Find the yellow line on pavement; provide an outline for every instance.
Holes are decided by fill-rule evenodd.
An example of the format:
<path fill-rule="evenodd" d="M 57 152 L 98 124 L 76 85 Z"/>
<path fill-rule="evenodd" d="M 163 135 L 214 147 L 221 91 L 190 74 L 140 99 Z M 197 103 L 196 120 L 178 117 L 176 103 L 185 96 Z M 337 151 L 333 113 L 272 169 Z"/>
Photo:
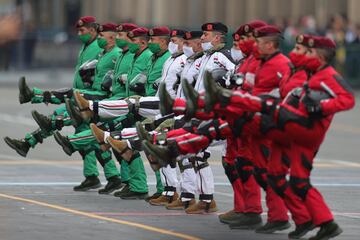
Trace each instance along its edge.
<path fill-rule="evenodd" d="M 87 217 L 106 221 L 119 224 L 124 225 L 130 226 L 166 235 L 174 236 L 180 238 L 180 239 L 193 240 L 199 240 L 201 239 L 190 235 L 179 233 L 143 224 L 112 218 L 102 216 L 86 212 L 73 209 L 51 204 L 30 199 L 14 196 L 9 195 L 0 193 L 0 197 L 13 200 L 34 204 L 41 206 L 50 208 L 65 212 L 68 212 L 73 214 Z"/>

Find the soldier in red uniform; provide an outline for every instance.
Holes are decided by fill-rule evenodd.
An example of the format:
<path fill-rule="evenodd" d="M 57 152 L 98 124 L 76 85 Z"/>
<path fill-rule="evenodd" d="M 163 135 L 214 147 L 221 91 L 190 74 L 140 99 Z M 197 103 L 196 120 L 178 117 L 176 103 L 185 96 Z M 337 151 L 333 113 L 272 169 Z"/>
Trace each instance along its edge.
<path fill-rule="evenodd" d="M 229 94 L 223 91 L 221 101 L 231 107 L 233 113 L 237 106 L 239 114 L 244 111 L 260 112 L 272 117 L 267 125 L 259 122 L 259 126 L 263 125 L 268 130 L 272 127 L 278 130 L 269 132 L 272 138 L 281 139 L 285 142 L 291 142 L 290 150 L 286 152 L 290 163 L 290 182 L 286 181 L 285 175 L 274 175 L 272 181 L 273 187 L 283 192 L 288 206 L 296 206 L 291 196 L 292 192 L 298 195 L 301 199 L 311 217 L 313 223 L 321 228 L 311 240 L 326 239 L 339 235 L 343 230 L 335 223 L 332 214 L 318 190 L 310 184 L 310 175 L 313 165 L 314 158 L 323 140 L 335 113 L 341 111 L 351 109 L 355 102 L 354 97 L 349 87 L 341 77 L 329 64 L 335 55 L 335 44 L 332 40 L 322 37 L 312 37 L 308 40 L 309 50 L 304 59 L 298 59 L 312 75 L 302 89 L 294 89 L 280 104 L 272 100 L 265 100 L 240 91 Z M 219 95 L 213 92 L 208 80 L 207 89 L 212 98 Z"/>

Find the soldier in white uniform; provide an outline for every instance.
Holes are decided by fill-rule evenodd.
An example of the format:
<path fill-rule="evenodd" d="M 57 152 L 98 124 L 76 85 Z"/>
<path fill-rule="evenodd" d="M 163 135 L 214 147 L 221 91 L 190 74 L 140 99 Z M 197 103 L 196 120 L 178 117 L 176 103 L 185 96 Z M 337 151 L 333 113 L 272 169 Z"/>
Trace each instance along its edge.
<path fill-rule="evenodd" d="M 218 22 L 213 23 L 207 23 L 202 26 L 203 34 L 201 38 L 201 43 L 204 53 L 199 71 L 199 75 L 195 83 L 195 90 L 200 93 L 204 91 L 203 81 L 206 71 L 211 72 L 216 69 L 223 69 L 224 71 L 233 71 L 236 66 L 229 50 L 225 48 L 226 39 L 226 35 L 228 31 L 227 27 L 223 24 Z M 197 161 L 198 164 L 197 169 L 197 173 L 200 175 L 199 180 L 200 180 L 199 184 L 201 191 L 199 196 L 200 200 L 197 204 L 187 209 L 187 213 L 195 213 L 216 211 L 216 204 L 213 199 L 214 189 L 214 178 L 209 164 L 205 161 L 199 165 L 201 161 Z M 149 142 L 143 144 L 144 149 L 155 157 L 159 151 L 156 151 L 156 146 Z M 166 99 L 163 95 L 159 97 Z"/>

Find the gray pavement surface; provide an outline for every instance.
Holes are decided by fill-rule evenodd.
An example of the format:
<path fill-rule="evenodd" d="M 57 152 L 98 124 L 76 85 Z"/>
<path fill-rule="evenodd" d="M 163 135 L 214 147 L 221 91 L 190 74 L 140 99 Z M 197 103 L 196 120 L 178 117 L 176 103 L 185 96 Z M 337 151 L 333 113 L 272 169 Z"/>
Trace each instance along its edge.
<path fill-rule="evenodd" d="M 0 240 L 28 240 L 100 239 L 287 239 L 287 231 L 269 235 L 256 234 L 252 231 L 242 230 L 230 230 L 228 226 L 219 222 L 217 215 L 233 207 L 232 190 L 225 176 L 221 165 L 219 148 L 215 148 L 211 163 L 215 178 L 215 198 L 219 208 L 219 213 L 190 216 L 181 211 L 169 211 L 161 207 L 151 206 L 144 201 L 121 200 L 110 195 L 103 196 L 94 191 L 83 193 L 73 192 L 71 188 L 82 180 L 82 162 L 78 154 L 68 157 L 50 136 L 42 145 L 30 150 L 27 158 L 20 157 L 0 139 Z M 336 239 L 355 240 L 360 239 L 360 144 L 360 112 L 357 105 L 354 110 L 339 114 L 335 119 L 316 161 L 312 181 L 321 191 L 334 213 L 336 219 L 345 232 Z M 7 136 L 22 138 L 26 132 L 36 129 L 36 123 L 31 119 L 30 110 L 35 109 L 42 113 L 50 113 L 55 106 L 19 104 L 17 97 L 16 78 L 11 75 L 8 81 L 3 81 L 4 76 L 0 76 L 0 138 Z M 63 86 L 71 81 L 59 77 L 59 82 L 37 81 L 35 77 L 28 80 L 30 85 L 48 88 Z M 154 192 L 155 176 L 146 163 L 150 193 Z M 72 128 L 65 128 L 63 134 L 72 134 Z M 106 179 L 101 174 L 101 179 L 104 184 Z M 314 234 L 314 231 L 306 235 L 306 238 Z M 357 100 L 359 103 L 359 92 L 357 92 Z M 262 218 L 266 219 L 266 213 Z"/>

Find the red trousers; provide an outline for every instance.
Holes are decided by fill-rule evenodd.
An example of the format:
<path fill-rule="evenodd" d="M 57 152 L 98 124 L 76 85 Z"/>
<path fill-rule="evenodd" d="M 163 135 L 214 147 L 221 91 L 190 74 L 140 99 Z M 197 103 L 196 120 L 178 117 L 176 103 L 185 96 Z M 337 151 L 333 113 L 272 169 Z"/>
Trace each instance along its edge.
<path fill-rule="evenodd" d="M 272 117 L 273 122 L 278 124 L 282 121 L 281 128 L 270 129 L 265 135 L 276 142 L 273 144 L 271 157 L 268 166 L 268 173 L 271 179 L 270 184 L 275 191 L 282 193 L 286 204 L 291 212 L 296 223 L 300 224 L 311 219 L 316 226 L 326 222 L 333 220 L 333 216 L 319 191 L 310 184 L 310 175 L 312 168 L 315 155 L 324 139 L 327 130 L 331 122 L 333 116 L 311 121 L 311 125 L 308 124 L 309 117 L 303 105 L 297 108 L 285 103 L 280 103 L 276 109 Z M 232 106 L 232 111 L 236 112 L 236 108 L 239 107 L 239 112 L 246 111 L 260 112 L 261 108 L 261 104 L 258 99 L 238 96 L 233 96 L 230 101 L 234 103 Z M 255 129 L 259 130 L 261 117 L 257 116 L 246 126 L 247 131 L 253 133 Z M 287 184 L 285 171 L 284 155 L 287 157 L 290 168 L 290 180 Z M 286 122 L 286 112 L 299 117 Z M 300 124 L 304 121 L 304 125 Z"/>

